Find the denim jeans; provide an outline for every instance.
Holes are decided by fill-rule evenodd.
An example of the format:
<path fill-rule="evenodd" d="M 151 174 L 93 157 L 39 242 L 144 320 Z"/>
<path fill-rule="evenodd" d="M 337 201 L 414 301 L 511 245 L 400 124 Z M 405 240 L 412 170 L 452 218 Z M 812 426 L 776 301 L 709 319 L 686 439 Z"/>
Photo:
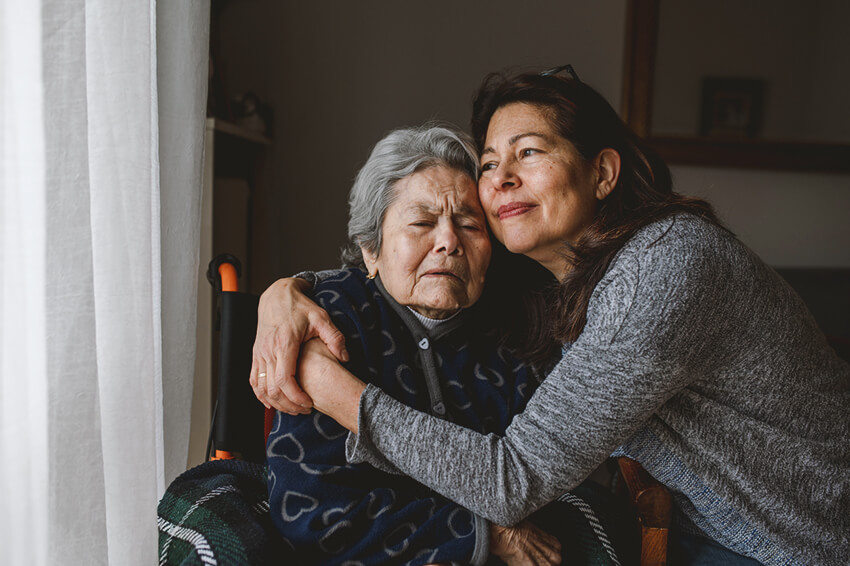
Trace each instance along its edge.
<path fill-rule="evenodd" d="M 670 566 L 758 566 L 762 564 L 757 560 L 740 555 L 712 540 L 701 536 L 682 532 L 670 532 L 669 562 Z"/>
<path fill-rule="evenodd" d="M 693 527 L 675 529 L 676 534 L 703 532 L 694 538 L 685 535 L 681 552 L 685 559 L 681 562 L 675 562 L 671 559 L 670 564 L 758 564 L 762 563 L 796 565 L 802 564 L 785 550 L 781 548 L 738 510 L 716 493 L 698 476 L 687 467 L 682 460 L 660 441 L 649 428 L 645 427 L 637 432 L 631 439 L 614 452 L 614 456 L 626 455 L 641 463 L 649 473 L 668 488 L 673 496 L 674 522 Z M 744 557 L 728 547 L 760 557 L 754 560 Z"/>

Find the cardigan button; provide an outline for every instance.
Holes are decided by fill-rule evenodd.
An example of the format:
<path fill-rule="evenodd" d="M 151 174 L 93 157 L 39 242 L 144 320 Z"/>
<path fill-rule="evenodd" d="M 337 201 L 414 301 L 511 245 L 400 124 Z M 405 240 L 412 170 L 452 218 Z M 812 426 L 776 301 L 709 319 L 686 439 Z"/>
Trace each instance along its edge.
<path fill-rule="evenodd" d="M 429 341 L 427 337 L 424 337 L 418 344 L 419 348 L 423 350 L 427 350 L 429 347 Z"/>
<path fill-rule="evenodd" d="M 433 406 L 433 409 L 436 414 L 441 415 L 445 415 L 446 411 L 445 405 L 441 402 Z"/>

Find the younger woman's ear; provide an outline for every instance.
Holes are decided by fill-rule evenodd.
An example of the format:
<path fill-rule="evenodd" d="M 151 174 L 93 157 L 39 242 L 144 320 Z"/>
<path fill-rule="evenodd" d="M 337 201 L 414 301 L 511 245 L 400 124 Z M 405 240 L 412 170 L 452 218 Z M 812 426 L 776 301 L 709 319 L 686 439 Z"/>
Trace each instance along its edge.
<path fill-rule="evenodd" d="M 621 162 L 619 153 L 613 149 L 609 148 L 601 150 L 594 161 L 597 176 L 596 199 L 603 200 L 612 192 L 616 185 L 619 177 Z"/>
<path fill-rule="evenodd" d="M 378 256 L 374 253 L 362 246 L 361 245 L 361 250 L 365 265 L 366 265 L 368 275 L 373 278 L 377 275 L 378 271 Z"/>

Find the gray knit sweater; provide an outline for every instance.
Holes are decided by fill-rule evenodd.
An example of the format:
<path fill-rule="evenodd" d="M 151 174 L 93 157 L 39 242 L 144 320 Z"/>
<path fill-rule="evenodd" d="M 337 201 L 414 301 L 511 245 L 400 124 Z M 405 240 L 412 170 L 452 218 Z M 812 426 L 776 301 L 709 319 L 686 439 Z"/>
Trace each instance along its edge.
<path fill-rule="evenodd" d="M 370 385 L 360 399 L 359 435 L 348 438 L 349 461 L 368 461 L 383 468 L 390 464 L 474 512 L 502 525 L 514 523 L 578 484 L 617 448 L 649 437 L 699 481 L 670 486 L 696 505 L 703 492 L 714 495 L 787 557 L 765 562 L 788 563 L 788 554 L 804 564 L 848 564 L 850 548 L 850 365 L 836 356 L 797 294 L 772 270 L 728 232 L 692 216 L 680 215 L 646 226 L 623 247 L 592 294 L 585 329 L 534 395 L 523 413 L 515 417 L 504 437 L 479 434 L 404 406 Z M 645 465 L 655 477 L 670 475 L 663 460 L 648 458 Z M 722 518 L 691 517 L 723 532 Z"/>

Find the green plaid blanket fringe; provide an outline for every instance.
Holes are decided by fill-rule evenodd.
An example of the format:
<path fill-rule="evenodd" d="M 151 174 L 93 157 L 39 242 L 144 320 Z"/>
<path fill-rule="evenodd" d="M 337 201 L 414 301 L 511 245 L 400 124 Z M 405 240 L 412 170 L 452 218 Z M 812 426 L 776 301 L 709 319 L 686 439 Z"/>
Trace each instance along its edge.
<path fill-rule="evenodd" d="M 265 467 L 260 464 L 235 460 L 225 460 L 204 463 L 182 474 L 169 486 L 158 506 L 159 552 L 159 566 L 213 566 L 277 564 L 306 564 L 298 559 L 297 553 L 278 536 L 269 516 Z M 605 525 L 610 514 L 608 503 L 599 490 L 581 487 L 535 514 L 533 520 L 557 536 L 562 542 L 563 563 L 599 566 L 620 566 L 615 547 L 610 540 Z"/>

